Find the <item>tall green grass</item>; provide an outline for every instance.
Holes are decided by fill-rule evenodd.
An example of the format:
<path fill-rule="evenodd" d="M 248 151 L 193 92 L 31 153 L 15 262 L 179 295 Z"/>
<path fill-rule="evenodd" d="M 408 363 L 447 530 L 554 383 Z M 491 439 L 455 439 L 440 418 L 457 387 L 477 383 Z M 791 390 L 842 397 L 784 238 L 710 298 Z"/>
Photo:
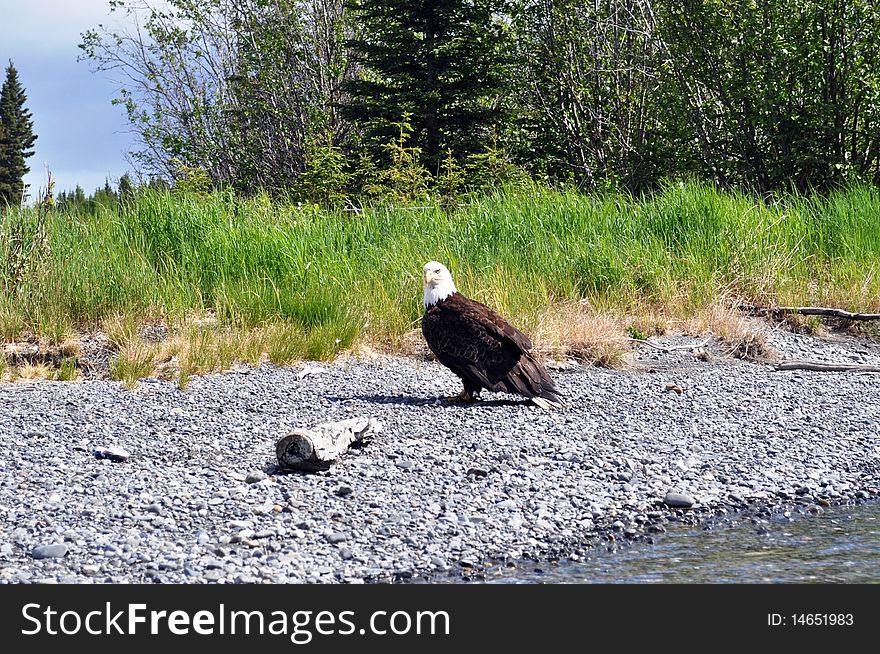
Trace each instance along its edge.
<path fill-rule="evenodd" d="M 880 302 L 880 195 L 876 189 L 856 186 L 825 197 L 784 196 L 769 204 L 695 183 L 681 183 L 643 199 L 613 194 L 595 196 L 537 188 L 504 188 L 447 214 L 440 208 L 373 208 L 360 213 L 323 211 L 316 208 L 275 203 L 265 197 L 243 200 L 222 192 L 191 199 L 147 191 L 117 213 L 51 214 L 47 227 L 48 245 L 11 288 L 0 289 L 0 335 L 10 339 L 25 330 L 58 339 L 69 329 L 94 327 L 110 316 L 179 320 L 213 311 L 224 328 L 245 330 L 283 324 L 284 342 L 277 347 L 287 357 L 327 357 L 362 338 L 397 344 L 421 316 L 421 267 L 426 260 L 447 262 L 461 291 L 488 303 L 528 328 L 553 303 L 587 300 L 596 310 L 629 313 L 644 307 L 681 314 L 693 313 L 724 296 L 762 303 L 829 304 L 850 309 L 877 309 Z M 19 269 L 10 235 L 26 234 L 35 220 L 35 209 L 8 210 L 0 220 L 0 271 Z"/>

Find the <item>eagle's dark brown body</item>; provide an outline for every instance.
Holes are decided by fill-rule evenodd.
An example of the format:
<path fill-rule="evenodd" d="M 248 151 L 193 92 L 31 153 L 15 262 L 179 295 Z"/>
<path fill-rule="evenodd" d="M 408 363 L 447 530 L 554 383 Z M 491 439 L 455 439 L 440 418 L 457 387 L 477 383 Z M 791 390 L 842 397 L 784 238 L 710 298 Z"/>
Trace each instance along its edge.
<path fill-rule="evenodd" d="M 474 397 L 481 389 L 510 392 L 530 398 L 539 398 L 536 403 L 561 406 L 562 402 L 554 383 L 545 369 L 529 351 L 533 347 L 529 338 L 488 307 L 456 292 L 427 308 L 422 320 L 422 331 L 428 345 L 439 361 L 462 379 L 467 396 Z"/>

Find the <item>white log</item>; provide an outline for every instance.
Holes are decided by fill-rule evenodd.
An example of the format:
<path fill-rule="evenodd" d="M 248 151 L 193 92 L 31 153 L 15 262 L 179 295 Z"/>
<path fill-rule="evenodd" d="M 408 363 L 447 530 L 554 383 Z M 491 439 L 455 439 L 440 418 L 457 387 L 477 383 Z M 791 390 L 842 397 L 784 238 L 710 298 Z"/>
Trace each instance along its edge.
<path fill-rule="evenodd" d="M 335 422 L 324 423 L 317 425 L 311 429 L 296 429 L 279 440 L 276 445 L 276 454 L 280 468 L 286 471 L 319 471 L 329 469 L 353 443 L 364 441 L 381 430 L 382 424 L 372 418 L 358 417 Z"/>

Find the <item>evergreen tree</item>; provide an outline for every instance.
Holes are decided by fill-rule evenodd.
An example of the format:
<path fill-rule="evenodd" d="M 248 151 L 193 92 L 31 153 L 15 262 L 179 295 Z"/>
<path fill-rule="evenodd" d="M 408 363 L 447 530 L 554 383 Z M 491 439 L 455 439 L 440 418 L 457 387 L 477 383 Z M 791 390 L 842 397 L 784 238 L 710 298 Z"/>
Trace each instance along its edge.
<path fill-rule="evenodd" d="M 406 113 L 413 128 L 411 145 L 421 150 L 421 164 L 436 176 L 449 149 L 458 159 L 483 151 L 491 141 L 492 129 L 505 123 L 504 95 L 509 33 L 499 17 L 505 0 L 424 0 L 420 2 L 377 0 L 348 0 L 360 35 L 349 43 L 354 57 L 362 69 L 359 78 L 345 85 L 349 95 L 345 114 L 357 123 L 376 157 L 383 159 L 382 145 L 393 141 L 398 135 L 396 125 Z"/>
<path fill-rule="evenodd" d="M 120 200 L 125 201 L 131 200 L 135 193 L 134 185 L 129 174 L 125 173 L 120 177 L 118 185 L 118 195 Z"/>
<path fill-rule="evenodd" d="M 23 179 L 29 170 L 25 160 L 34 154 L 33 147 L 36 137 L 34 133 L 31 112 L 25 108 L 26 94 L 19 80 L 17 71 L 11 61 L 6 69 L 6 79 L 0 91 L 0 206 L 8 204 L 17 205 L 21 202 L 25 188 Z"/>

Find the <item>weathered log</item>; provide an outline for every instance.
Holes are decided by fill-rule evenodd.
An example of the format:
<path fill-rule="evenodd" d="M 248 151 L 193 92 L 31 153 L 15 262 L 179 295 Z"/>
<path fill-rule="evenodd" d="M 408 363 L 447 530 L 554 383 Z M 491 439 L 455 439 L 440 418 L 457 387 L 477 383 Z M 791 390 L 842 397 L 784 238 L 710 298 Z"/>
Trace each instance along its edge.
<path fill-rule="evenodd" d="M 353 443 L 364 441 L 381 430 L 381 423 L 372 418 L 361 417 L 320 424 L 311 429 L 296 429 L 279 440 L 276 445 L 276 454 L 280 468 L 284 471 L 306 471 L 311 472 L 329 469 Z"/>
<path fill-rule="evenodd" d="M 849 312 L 841 309 L 822 307 L 758 307 L 750 305 L 741 305 L 742 309 L 754 315 L 774 315 L 789 314 L 812 315 L 834 317 L 856 321 L 863 321 L 880 320 L 880 313 Z"/>
<path fill-rule="evenodd" d="M 657 350 L 667 353 L 679 350 L 696 350 L 705 347 L 713 339 L 708 338 L 701 342 L 694 344 L 675 346 L 666 346 L 658 345 L 646 339 L 628 338 L 626 340 L 636 343 L 647 345 Z"/>
<path fill-rule="evenodd" d="M 775 370 L 779 371 L 798 370 L 804 370 L 820 372 L 880 372 L 880 366 L 861 364 L 853 364 L 845 363 L 841 364 L 805 361 L 786 361 L 775 365 Z"/>

